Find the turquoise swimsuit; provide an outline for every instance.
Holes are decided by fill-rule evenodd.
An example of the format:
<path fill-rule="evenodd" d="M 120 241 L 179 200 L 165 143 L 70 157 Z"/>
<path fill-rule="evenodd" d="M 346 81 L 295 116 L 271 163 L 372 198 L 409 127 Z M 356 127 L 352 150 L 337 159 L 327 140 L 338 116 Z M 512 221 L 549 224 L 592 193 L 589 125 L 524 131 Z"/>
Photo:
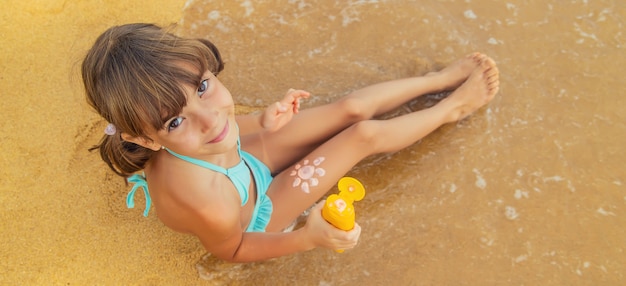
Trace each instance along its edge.
<path fill-rule="evenodd" d="M 269 222 L 273 208 L 272 203 L 266 192 L 273 178 L 268 167 L 252 155 L 240 149 L 238 140 L 238 150 L 241 160 L 237 165 L 228 169 L 197 159 L 178 154 L 166 148 L 169 153 L 185 161 L 214 171 L 223 174 L 228 177 L 235 187 L 242 201 L 241 206 L 245 205 L 248 200 L 249 194 L 248 190 L 251 182 L 250 176 L 251 172 L 254 178 L 257 191 L 257 198 L 252 217 L 246 232 L 263 232 Z M 134 195 L 136 190 L 142 186 L 146 199 L 146 208 L 144 212 L 144 216 L 148 215 L 151 202 L 146 180 L 144 175 L 135 174 L 128 178 L 128 182 L 136 184 L 132 188 L 127 197 L 127 205 L 130 209 L 134 207 Z"/>

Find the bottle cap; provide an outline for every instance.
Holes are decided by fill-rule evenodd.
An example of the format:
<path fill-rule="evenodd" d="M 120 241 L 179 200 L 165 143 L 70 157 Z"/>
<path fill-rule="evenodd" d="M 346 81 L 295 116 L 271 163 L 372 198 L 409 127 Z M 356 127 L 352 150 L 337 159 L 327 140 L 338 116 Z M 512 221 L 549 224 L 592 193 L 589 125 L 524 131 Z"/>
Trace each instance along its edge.
<path fill-rule="evenodd" d="M 338 181 L 339 196 L 345 199 L 349 199 L 351 201 L 359 201 L 363 199 L 365 195 L 365 189 L 363 185 L 356 179 L 352 177 L 343 177 Z"/>

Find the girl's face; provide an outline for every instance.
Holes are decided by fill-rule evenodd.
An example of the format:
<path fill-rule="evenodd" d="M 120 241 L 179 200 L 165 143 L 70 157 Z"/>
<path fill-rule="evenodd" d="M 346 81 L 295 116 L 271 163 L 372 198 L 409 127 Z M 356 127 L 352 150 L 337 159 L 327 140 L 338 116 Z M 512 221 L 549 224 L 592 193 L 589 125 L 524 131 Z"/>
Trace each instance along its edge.
<path fill-rule="evenodd" d="M 213 74 L 208 70 L 203 73 L 200 85 L 196 87 L 185 85 L 184 89 L 187 102 L 181 113 L 174 117 L 166 120 L 163 128 L 150 136 L 153 140 L 177 153 L 200 159 L 223 153 L 230 150 L 236 145 L 238 137 L 238 128 L 235 123 L 234 104 L 231 94 Z"/>

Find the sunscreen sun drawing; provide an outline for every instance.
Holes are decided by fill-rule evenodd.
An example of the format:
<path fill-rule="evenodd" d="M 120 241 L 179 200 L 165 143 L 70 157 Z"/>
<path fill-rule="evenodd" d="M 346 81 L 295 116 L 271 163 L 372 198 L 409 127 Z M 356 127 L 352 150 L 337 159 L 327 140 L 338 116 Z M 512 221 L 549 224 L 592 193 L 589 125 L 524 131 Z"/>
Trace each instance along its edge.
<path fill-rule="evenodd" d="M 303 160 L 302 164 L 296 164 L 293 171 L 289 175 L 295 177 L 292 187 L 300 187 L 301 190 L 306 193 L 310 193 L 310 187 L 318 186 L 319 182 L 318 177 L 324 176 L 326 171 L 318 166 L 326 159 L 323 157 L 319 157 L 312 161 L 312 165 L 308 159 Z"/>

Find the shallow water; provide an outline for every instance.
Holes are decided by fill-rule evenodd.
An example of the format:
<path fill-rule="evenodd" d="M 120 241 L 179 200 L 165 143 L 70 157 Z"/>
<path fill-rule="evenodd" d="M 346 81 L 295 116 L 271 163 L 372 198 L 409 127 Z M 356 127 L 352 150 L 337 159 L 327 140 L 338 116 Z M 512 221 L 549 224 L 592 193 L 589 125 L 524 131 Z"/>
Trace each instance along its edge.
<path fill-rule="evenodd" d="M 356 285 L 529 284 L 591 284 L 616 285 L 625 280 L 626 178 L 622 148 L 626 140 L 624 87 L 621 72 L 626 39 L 623 33 L 626 5 L 619 1 L 311 1 L 203 1 L 189 1 L 179 27 L 182 34 L 211 39 L 220 49 L 227 63 L 221 78 L 241 105 L 264 106 L 278 98 L 289 88 L 306 89 L 314 95 L 303 107 L 318 105 L 374 82 L 420 74 L 440 68 L 472 51 L 482 51 L 497 61 L 501 74 L 501 91 L 496 99 L 467 120 L 443 127 L 405 151 L 369 158 L 349 173 L 363 181 L 369 193 L 355 208 L 363 230 L 359 247 L 343 254 L 319 250 L 249 265 L 230 265 L 210 258 L 199 261 L 201 276 L 216 283 L 279 285 L 295 281 L 303 285 Z M 408 112 L 437 102 L 433 96 L 401 107 L 396 113 Z"/>

